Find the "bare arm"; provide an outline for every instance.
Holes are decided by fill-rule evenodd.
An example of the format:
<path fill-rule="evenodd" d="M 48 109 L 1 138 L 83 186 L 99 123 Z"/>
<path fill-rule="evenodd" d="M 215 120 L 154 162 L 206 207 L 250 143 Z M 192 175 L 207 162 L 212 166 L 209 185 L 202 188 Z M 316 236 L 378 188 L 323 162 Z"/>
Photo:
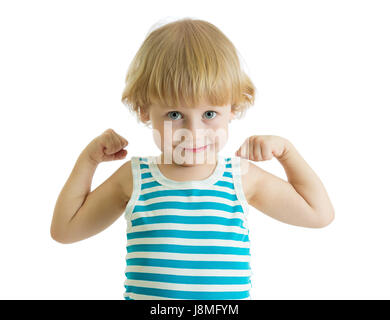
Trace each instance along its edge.
<path fill-rule="evenodd" d="M 124 164 L 105 181 L 92 192 L 90 190 L 93 176 L 100 160 L 96 162 L 95 158 L 91 158 L 91 151 L 95 150 L 95 146 L 100 148 L 100 140 L 96 141 L 94 140 L 79 156 L 73 169 L 69 177 L 61 191 L 56 203 L 54 210 L 50 232 L 53 239 L 62 243 L 70 243 L 82 240 L 98 233 L 106 228 L 114 222 L 124 210 L 129 199 L 129 187 L 125 188 L 125 183 L 132 184 L 131 165 L 130 160 Z M 123 150 L 117 146 L 111 149 L 113 153 L 111 159 L 114 160 L 124 156 Z M 107 144 L 103 142 L 104 151 L 106 148 Z M 103 138 L 111 137 L 108 135 Z M 119 149 L 122 151 L 114 151 Z"/>
<path fill-rule="evenodd" d="M 324 227 L 332 222 L 334 218 L 334 210 L 327 193 L 321 181 L 315 173 L 301 156 L 292 144 L 286 139 L 272 138 L 268 142 L 263 144 L 263 153 L 269 153 L 272 149 L 280 151 L 280 157 L 277 158 L 284 168 L 289 181 L 287 181 L 267 172 L 254 164 L 244 159 L 243 166 L 248 166 L 246 181 L 249 181 L 250 189 L 248 192 L 248 203 L 264 213 L 280 221 L 290 224 L 299 226 L 315 228 Z M 261 160 L 269 160 L 271 156 L 267 158 Z"/>
<path fill-rule="evenodd" d="M 53 215 L 51 227 L 51 237 L 57 241 L 63 242 L 67 228 L 69 222 L 82 206 L 90 192 L 92 180 L 98 164 L 90 160 L 84 149 L 84 151 L 79 156 L 73 169 L 70 175 L 60 193 L 57 199 Z"/>
<path fill-rule="evenodd" d="M 320 216 L 320 220 L 327 224 L 329 224 L 334 218 L 334 209 L 324 186 L 317 175 L 302 157 L 291 143 L 287 140 L 287 149 L 284 157 L 279 160 L 285 171 L 289 182 L 294 188 L 296 192 L 302 196 L 316 214 Z"/>

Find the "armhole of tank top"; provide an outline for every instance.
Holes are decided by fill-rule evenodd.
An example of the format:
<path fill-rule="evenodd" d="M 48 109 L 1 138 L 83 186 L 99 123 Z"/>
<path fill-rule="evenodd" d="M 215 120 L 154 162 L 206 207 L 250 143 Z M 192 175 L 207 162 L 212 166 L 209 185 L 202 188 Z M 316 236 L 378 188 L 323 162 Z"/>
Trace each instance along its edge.
<path fill-rule="evenodd" d="M 139 157 L 132 157 L 131 160 L 131 167 L 133 179 L 132 180 L 133 185 L 132 190 L 132 194 L 126 206 L 124 218 L 128 221 L 130 221 L 130 218 L 136 202 L 139 196 L 140 192 L 140 166 Z"/>
<path fill-rule="evenodd" d="M 248 215 L 249 211 L 249 205 L 246 199 L 243 188 L 242 184 L 241 165 L 241 158 L 236 156 L 232 158 L 232 168 L 234 185 L 236 192 L 237 197 L 241 205 L 242 205 L 245 217 Z"/>

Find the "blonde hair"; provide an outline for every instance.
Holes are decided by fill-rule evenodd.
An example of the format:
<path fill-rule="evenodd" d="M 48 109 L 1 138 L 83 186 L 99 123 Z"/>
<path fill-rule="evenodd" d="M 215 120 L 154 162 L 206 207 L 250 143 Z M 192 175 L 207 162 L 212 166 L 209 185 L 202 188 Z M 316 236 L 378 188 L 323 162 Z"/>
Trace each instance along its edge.
<path fill-rule="evenodd" d="M 187 18 L 183 18 L 159 27 L 148 34 L 131 63 L 126 74 L 125 86 L 121 100 L 129 109 L 137 114 L 137 119 L 148 125 L 150 121 L 142 121 L 142 113 L 153 104 L 169 107 L 181 106 L 194 107 L 205 101 L 216 107 L 231 104 L 236 117 L 241 118 L 248 108 L 254 104 L 255 87 L 246 73 L 242 70 L 236 49 L 232 43 L 217 27 L 210 23 L 202 20 Z"/>

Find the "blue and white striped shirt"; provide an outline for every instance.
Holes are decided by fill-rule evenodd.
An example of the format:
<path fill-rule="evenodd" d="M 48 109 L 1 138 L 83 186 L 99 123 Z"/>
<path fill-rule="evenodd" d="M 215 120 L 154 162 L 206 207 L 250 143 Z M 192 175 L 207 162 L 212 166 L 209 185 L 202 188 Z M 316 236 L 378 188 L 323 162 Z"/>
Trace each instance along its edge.
<path fill-rule="evenodd" d="M 251 280 L 249 232 L 247 218 L 249 207 L 243 192 L 239 157 L 223 157 L 219 155 L 217 165 L 212 175 L 203 180 L 177 181 L 166 178 L 157 167 L 157 156 L 131 158 L 133 178 L 133 192 L 125 210 L 125 217 L 127 221 L 127 248 L 125 273 L 126 277 L 124 298 L 128 300 L 136 299 L 147 300 L 170 299 L 189 300 L 219 300 L 250 299 Z"/>

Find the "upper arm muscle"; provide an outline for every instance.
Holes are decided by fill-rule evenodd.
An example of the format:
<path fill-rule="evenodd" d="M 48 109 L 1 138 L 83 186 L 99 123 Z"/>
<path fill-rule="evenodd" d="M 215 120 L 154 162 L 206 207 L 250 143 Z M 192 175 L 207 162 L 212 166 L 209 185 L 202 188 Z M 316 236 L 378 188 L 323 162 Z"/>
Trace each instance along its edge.
<path fill-rule="evenodd" d="M 293 225 L 307 227 L 316 227 L 320 226 L 320 222 L 314 211 L 304 199 L 294 188 L 292 184 L 262 169 L 248 160 L 248 177 L 245 178 L 249 181 L 251 187 L 249 192 L 248 203 L 252 206 L 271 217 L 280 221 Z"/>
<path fill-rule="evenodd" d="M 131 194 L 132 182 L 131 161 L 128 161 L 117 170 L 105 181 L 89 194 L 81 207 L 69 222 L 66 229 L 67 231 L 66 242 L 73 242 L 82 240 L 92 236 L 102 231 L 112 224 L 124 211 Z"/>

